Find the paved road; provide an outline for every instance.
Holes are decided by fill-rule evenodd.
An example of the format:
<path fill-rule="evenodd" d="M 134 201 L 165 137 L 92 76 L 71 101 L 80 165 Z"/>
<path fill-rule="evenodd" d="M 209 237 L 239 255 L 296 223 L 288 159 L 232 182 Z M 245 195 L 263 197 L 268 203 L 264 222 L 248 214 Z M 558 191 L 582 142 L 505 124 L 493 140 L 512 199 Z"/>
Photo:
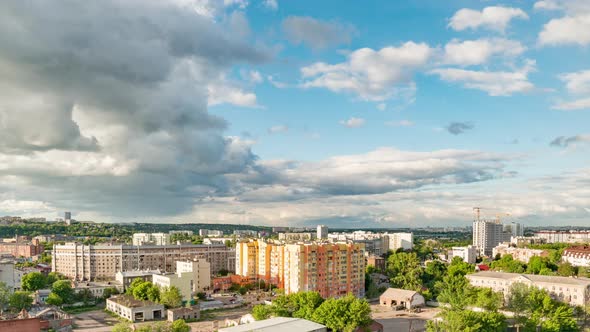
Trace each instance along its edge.
<path fill-rule="evenodd" d="M 112 326 L 118 323 L 119 321 L 101 310 L 97 310 L 95 311 L 91 311 L 84 313 L 78 314 L 74 316 L 74 322 L 75 326 L 74 332 L 96 332 L 108 332 L 112 330 Z"/>

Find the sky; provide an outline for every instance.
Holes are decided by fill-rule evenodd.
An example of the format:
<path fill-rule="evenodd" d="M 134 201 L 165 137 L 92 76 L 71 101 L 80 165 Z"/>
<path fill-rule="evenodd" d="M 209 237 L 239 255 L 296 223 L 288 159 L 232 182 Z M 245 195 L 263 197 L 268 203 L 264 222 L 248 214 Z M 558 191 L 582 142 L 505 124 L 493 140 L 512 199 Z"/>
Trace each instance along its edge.
<path fill-rule="evenodd" d="M 108 222 L 226 223 L 281 226 L 380 227 L 467 226 L 473 218 L 473 207 L 483 207 L 482 216 L 536 225 L 590 225 L 590 3 L 585 0 L 504 1 L 442 0 L 401 1 L 183 0 L 27 1 L 7 0 L 0 5 L 0 215 L 55 218 L 70 210 L 75 219 Z"/>

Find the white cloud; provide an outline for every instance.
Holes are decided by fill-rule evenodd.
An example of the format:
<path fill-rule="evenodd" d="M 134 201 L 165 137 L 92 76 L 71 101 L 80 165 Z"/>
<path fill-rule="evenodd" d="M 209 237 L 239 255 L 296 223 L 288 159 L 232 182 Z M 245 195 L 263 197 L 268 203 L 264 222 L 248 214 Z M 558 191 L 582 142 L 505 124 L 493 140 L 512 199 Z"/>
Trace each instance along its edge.
<path fill-rule="evenodd" d="M 282 89 L 285 88 L 289 87 L 289 84 L 283 82 L 277 81 L 275 77 L 271 75 L 268 75 L 267 78 L 268 82 L 270 82 L 274 87 Z"/>
<path fill-rule="evenodd" d="M 276 125 L 269 128 L 268 131 L 271 134 L 280 133 L 284 133 L 288 131 L 289 130 L 288 126 L 284 125 Z"/>
<path fill-rule="evenodd" d="M 590 12 L 590 2 L 586 0 L 546 0 L 542 1 L 537 1 L 534 5 L 535 10 L 561 10 L 571 15 L 573 15 Z"/>
<path fill-rule="evenodd" d="M 342 120 L 339 122 L 340 124 L 349 128 L 356 128 L 361 127 L 365 124 L 365 120 L 362 118 L 350 117 L 352 118 L 350 118 L 346 120 Z"/>
<path fill-rule="evenodd" d="M 255 70 L 251 70 L 247 71 L 243 69 L 240 73 L 242 78 L 243 79 L 253 84 L 257 84 L 261 83 L 265 80 L 264 79 L 262 75 L 259 71 Z"/>
<path fill-rule="evenodd" d="M 257 102 L 257 97 L 255 93 L 245 91 L 235 83 L 228 80 L 223 76 L 217 81 L 213 82 L 208 85 L 208 105 L 211 106 L 222 104 L 231 104 L 237 106 L 255 108 L 260 108 Z"/>
<path fill-rule="evenodd" d="M 491 39 L 465 40 L 466 41 L 453 40 L 445 45 L 444 62 L 448 64 L 454 64 L 464 66 L 485 64 L 492 56 L 514 57 L 523 53 L 526 49 L 520 42 L 512 40 L 500 38 L 493 38 Z"/>
<path fill-rule="evenodd" d="M 532 91 L 535 87 L 528 79 L 528 74 L 535 70 L 535 62 L 529 59 L 522 68 L 510 72 L 506 71 L 482 71 L 468 70 L 453 68 L 445 68 L 435 69 L 429 72 L 437 75 L 443 80 L 448 82 L 461 83 L 466 88 L 482 90 L 486 92 L 491 96 L 509 96 L 515 93 L 523 93 Z"/>
<path fill-rule="evenodd" d="M 433 51 L 426 43 L 416 43 L 409 41 L 397 47 L 391 46 L 376 50 L 365 48 L 356 50 L 349 54 L 346 62 L 331 64 L 320 62 L 304 67 L 301 70 L 304 81 L 301 86 L 305 88 L 326 88 L 334 92 L 342 92 L 353 93 L 363 100 L 376 101 L 384 101 L 416 88 L 412 78 L 413 71 L 424 66 L 432 55 Z"/>
<path fill-rule="evenodd" d="M 277 0 L 264 0 L 263 2 L 264 6 L 272 10 L 277 10 L 278 8 L 278 4 Z"/>
<path fill-rule="evenodd" d="M 590 109 L 590 98 L 585 98 L 586 95 L 590 94 L 590 70 L 583 70 L 576 72 L 568 73 L 560 75 L 559 78 L 566 84 L 566 88 L 571 95 L 576 96 L 580 96 L 583 98 L 563 102 L 553 105 L 553 109 L 568 111 L 586 109 Z"/>
<path fill-rule="evenodd" d="M 377 104 L 376 108 L 381 111 L 383 111 L 387 108 L 387 104 L 385 103 L 381 103 Z"/>
<path fill-rule="evenodd" d="M 402 120 L 398 121 L 388 121 L 384 123 L 388 126 L 399 127 L 397 126 L 406 127 L 414 126 L 414 122 L 407 120 Z"/>
<path fill-rule="evenodd" d="M 544 0 L 540 1 L 536 1 L 534 5 L 534 9 L 539 10 L 557 10 L 561 8 L 558 2 L 559 1 L 547 0 Z"/>
<path fill-rule="evenodd" d="M 504 32 L 512 19 L 520 18 L 521 19 L 528 19 L 528 15 L 522 10 L 518 8 L 495 6 L 489 6 L 491 7 L 486 7 L 481 11 L 464 8 L 456 12 L 450 20 L 449 25 L 453 30 L 460 31 L 470 29 L 484 28 L 497 31 Z"/>
<path fill-rule="evenodd" d="M 570 44 L 582 46 L 586 46 L 590 44 L 590 14 L 583 14 L 585 15 L 570 16 L 566 16 L 562 18 L 553 19 L 544 25 L 543 29 L 539 34 L 538 40 L 541 45 L 559 45 Z"/>

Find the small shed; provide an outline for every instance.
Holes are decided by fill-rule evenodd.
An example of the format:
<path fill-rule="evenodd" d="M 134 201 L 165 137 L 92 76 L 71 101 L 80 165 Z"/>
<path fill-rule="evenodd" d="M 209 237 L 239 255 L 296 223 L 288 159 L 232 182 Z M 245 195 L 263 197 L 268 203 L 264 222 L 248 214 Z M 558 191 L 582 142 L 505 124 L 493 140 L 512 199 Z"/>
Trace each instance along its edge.
<path fill-rule="evenodd" d="M 168 309 L 167 314 L 168 320 L 170 321 L 174 321 L 180 319 L 186 320 L 189 319 L 199 319 L 200 317 L 200 309 L 198 305 L 193 306 L 189 307 L 184 307 L 172 309 Z"/>
<path fill-rule="evenodd" d="M 415 291 L 401 289 L 395 288 L 388 288 L 380 297 L 380 306 L 396 307 L 400 306 L 406 309 L 412 309 L 418 307 L 423 307 L 425 304 L 425 300 L 422 295 Z"/>

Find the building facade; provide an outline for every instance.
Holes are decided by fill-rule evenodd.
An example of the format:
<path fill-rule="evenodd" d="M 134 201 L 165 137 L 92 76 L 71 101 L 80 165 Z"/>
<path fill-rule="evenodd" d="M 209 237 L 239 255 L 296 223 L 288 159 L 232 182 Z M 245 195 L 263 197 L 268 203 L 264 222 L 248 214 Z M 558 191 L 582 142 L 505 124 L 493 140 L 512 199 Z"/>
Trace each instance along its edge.
<path fill-rule="evenodd" d="M 137 300 L 128 295 L 117 295 L 106 300 L 106 309 L 132 322 L 141 321 L 159 320 L 166 317 L 166 311 L 163 305 L 148 301 Z"/>
<path fill-rule="evenodd" d="M 318 225 L 317 228 L 317 236 L 316 234 L 317 239 L 327 239 L 328 237 L 328 227 L 324 225 Z"/>
<path fill-rule="evenodd" d="M 360 297 L 364 296 L 365 257 L 363 244 L 352 243 L 305 243 L 289 244 L 259 241 L 238 242 L 236 252 L 236 273 L 252 282 L 262 280 L 285 290 L 286 294 L 295 293 L 301 291 L 318 291 L 324 298 L 345 296 L 349 292 Z"/>
<path fill-rule="evenodd" d="M 522 283 L 542 289 L 546 290 L 555 300 L 574 306 L 584 306 L 590 299 L 590 278 L 576 278 L 552 276 L 533 275 L 525 274 L 496 272 L 492 271 L 484 271 L 466 275 L 471 285 L 478 287 L 487 287 L 492 289 L 497 292 L 502 292 L 506 297 L 512 284 L 517 283 Z"/>
<path fill-rule="evenodd" d="M 397 249 L 410 250 L 413 248 L 413 233 L 388 233 L 387 236 L 389 244 L 388 246 L 388 250 L 396 251 Z"/>
<path fill-rule="evenodd" d="M 577 247 L 572 247 L 565 249 L 562 255 L 562 259 L 564 262 L 568 262 L 574 266 L 586 267 L 590 267 L 590 246 L 579 246 Z"/>
<path fill-rule="evenodd" d="M 31 242 L 21 242 L 19 241 L 7 243 L 5 242 L 0 242 L 0 253 L 9 254 L 15 257 L 21 257 L 30 258 L 34 256 L 40 255 L 44 250 L 44 246 L 40 244 L 39 240 L 34 240 Z"/>
<path fill-rule="evenodd" d="M 124 245 L 85 245 L 77 243 L 69 243 L 62 245 L 54 245 L 52 253 L 52 271 L 57 272 L 71 279 L 96 281 L 97 280 L 111 280 L 115 278 L 117 272 L 157 270 L 163 273 L 176 272 L 176 260 L 191 260 L 195 258 L 204 258 L 211 264 L 211 273 L 215 274 L 222 270 L 233 272 L 235 265 L 235 252 L 232 248 L 228 248 L 224 245 L 144 245 L 140 246 Z"/>
<path fill-rule="evenodd" d="M 476 262 L 477 254 L 477 250 L 475 246 L 471 245 L 464 247 L 452 247 L 452 258 L 456 257 L 460 257 L 463 261 L 468 263 L 471 264 L 475 264 Z"/>
<path fill-rule="evenodd" d="M 202 291 L 209 290 L 211 286 L 211 269 L 210 264 L 204 259 L 197 259 L 190 261 L 177 261 L 177 273 L 192 273 L 193 287 L 192 291 L 196 293 Z"/>
<path fill-rule="evenodd" d="M 165 233 L 134 233 L 132 238 L 132 242 L 134 246 L 149 245 L 170 245 L 170 235 Z"/>
<path fill-rule="evenodd" d="M 531 258 L 535 256 L 545 257 L 549 254 L 547 250 L 538 249 L 520 248 L 510 246 L 506 244 L 501 244 L 493 248 L 492 254 L 495 258 L 496 255 L 504 256 L 505 255 L 512 255 L 513 259 L 520 261 L 524 263 L 528 263 Z"/>
<path fill-rule="evenodd" d="M 157 286 L 161 288 L 169 288 L 174 286 L 179 289 L 183 301 L 190 301 L 193 297 L 193 277 L 192 272 L 185 272 L 181 273 L 177 272 L 176 273 L 158 274 L 154 274 L 152 277 L 152 283 Z"/>
<path fill-rule="evenodd" d="M 590 230 L 580 231 L 573 231 L 541 231 L 534 233 L 534 236 L 540 238 L 545 239 L 547 243 L 586 243 L 590 242 Z"/>
<path fill-rule="evenodd" d="M 478 254 L 484 256 L 488 256 L 492 255 L 493 248 L 495 247 L 504 240 L 503 233 L 503 226 L 500 222 L 496 220 L 492 221 L 484 220 L 477 220 L 473 222 L 473 246 L 476 247 Z"/>

